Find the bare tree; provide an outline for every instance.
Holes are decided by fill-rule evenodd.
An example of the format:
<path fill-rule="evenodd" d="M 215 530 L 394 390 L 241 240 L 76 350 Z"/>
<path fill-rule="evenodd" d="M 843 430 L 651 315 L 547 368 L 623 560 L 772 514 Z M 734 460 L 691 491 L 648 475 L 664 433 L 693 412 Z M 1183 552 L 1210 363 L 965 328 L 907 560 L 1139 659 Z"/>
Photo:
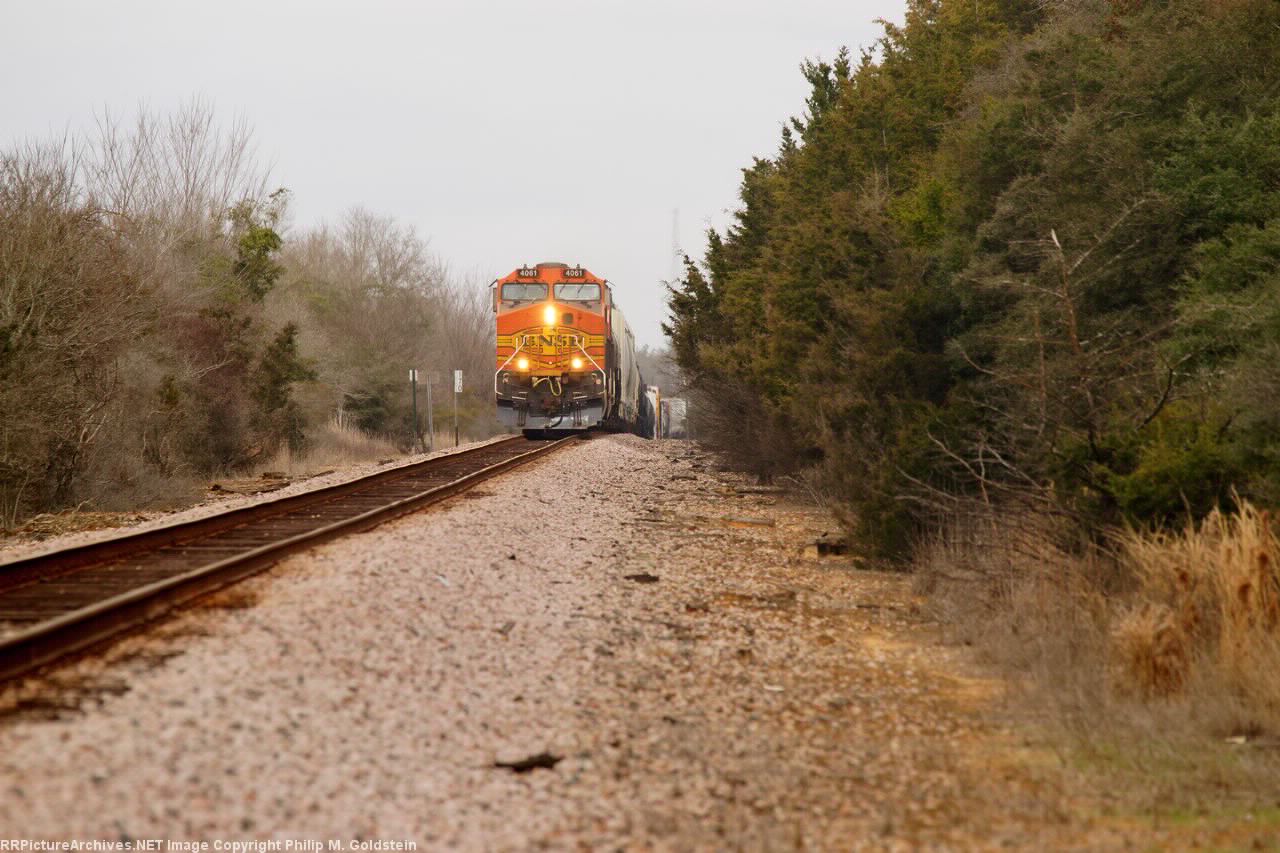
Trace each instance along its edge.
<path fill-rule="evenodd" d="M 84 173 L 86 190 L 109 216 L 113 226 L 125 232 L 157 231 L 169 244 L 203 234 L 223 220 L 227 211 L 242 200 L 264 198 L 267 192 L 269 171 L 259 168 L 251 131 L 243 116 L 238 116 L 225 128 L 219 124 L 212 103 L 196 97 L 170 116 L 160 117 L 140 108 L 130 126 L 106 110 L 97 118 L 97 135 L 88 142 L 92 153 Z"/>
<path fill-rule="evenodd" d="M 101 212 L 83 197 L 77 179 L 81 167 L 80 150 L 67 141 L 45 146 L 29 146 L 0 156 L 0 408 L 6 415 L 0 422 L 0 521 L 9 527 L 29 507 L 66 505 L 74 499 L 78 478 L 83 474 L 86 452 L 107 420 L 108 408 L 120 387 L 116 359 L 126 347 L 144 333 L 150 312 L 145 289 L 124 260 L 117 236 L 103 224 Z"/>

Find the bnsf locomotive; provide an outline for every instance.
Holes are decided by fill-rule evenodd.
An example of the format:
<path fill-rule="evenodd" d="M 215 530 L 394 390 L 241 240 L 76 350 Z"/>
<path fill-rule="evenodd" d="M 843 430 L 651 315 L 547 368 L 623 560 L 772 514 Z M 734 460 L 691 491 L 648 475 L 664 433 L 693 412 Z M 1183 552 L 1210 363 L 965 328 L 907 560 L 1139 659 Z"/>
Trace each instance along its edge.
<path fill-rule="evenodd" d="M 641 432 L 652 420 L 636 360 L 634 338 L 620 310 L 614 304 L 610 284 L 584 268 L 560 263 L 542 263 L 519 268 L 491 284 L 497 327 L 495 390 L 499 420 L 530 435 L 549 430 L 584 430 L 597 427 Z"/>

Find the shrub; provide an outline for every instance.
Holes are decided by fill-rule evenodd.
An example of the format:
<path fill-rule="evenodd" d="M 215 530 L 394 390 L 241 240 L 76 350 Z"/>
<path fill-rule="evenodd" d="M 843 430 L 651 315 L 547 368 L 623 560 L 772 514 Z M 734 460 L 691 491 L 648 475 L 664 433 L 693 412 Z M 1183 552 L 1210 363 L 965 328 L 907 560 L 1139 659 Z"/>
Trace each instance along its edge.
<path fill-rule="evenodd" d="M 1116 499 L 1118 507 L 1127 518 L 1136 523 L 1176 524 L 1181 517 L 1203 518 L 1216 507 L 1230 504 L 1233 485 L 1242 482 L 1245 476 L 1234 447 L 1224 440 L 1224 430 L 1220 425 L 1230 419 L 1199 416 L 1178 407 L 1172 407 L 1150 425 L 1150 433 L 1132 452 L 1137 461 L 1125 473 L 1105 472 L 1102 478 Z"/>

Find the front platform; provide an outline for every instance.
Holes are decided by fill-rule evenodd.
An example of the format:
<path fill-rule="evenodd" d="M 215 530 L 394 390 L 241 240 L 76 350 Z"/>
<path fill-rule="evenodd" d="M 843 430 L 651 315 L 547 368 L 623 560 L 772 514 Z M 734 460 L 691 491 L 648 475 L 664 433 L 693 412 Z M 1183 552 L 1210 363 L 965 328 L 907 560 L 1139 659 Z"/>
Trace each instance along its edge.
<path fill-rule="evenodd" d="M 519 401 L 498 399 L 497 404 L 497 413 L 499 422 L 506 426 L 524 430 L 585 430 L 600 425 L 604 420 L 605 414 L 603 400 L 593 400 L 572 404 L 566 404 L 565 408 L 558 412 L 531 411 Z"/>

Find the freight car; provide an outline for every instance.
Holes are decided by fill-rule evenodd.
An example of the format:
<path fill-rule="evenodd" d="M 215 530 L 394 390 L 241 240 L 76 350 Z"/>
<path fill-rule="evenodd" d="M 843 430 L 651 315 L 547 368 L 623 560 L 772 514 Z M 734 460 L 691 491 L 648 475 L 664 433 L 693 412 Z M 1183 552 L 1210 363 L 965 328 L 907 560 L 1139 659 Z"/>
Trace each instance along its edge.
<path fill-rule="evenodd" d="M 584 430 L 596 427 L 642 433 L 647 425 L 652 436 L 654 415 L 645 395 L 637 362 L 633 335 L 615 301 L 610 284 L 583 267 L 554 262 L 519 267 L 491 284 L 492 306 L 496 316 L 496 366 L 494 386 L 499 421 L 531 435 L 550 430 Z"/>
<path fill-rule="evenodd" d="M 644 385 L 644 398 L 650 417 L 643 426 L 642 436 L 653 438 L 661 438 L 661 423 L 662 401 L 660 387 L 655 385 Z"/>
<path fill-rule="evenodd" d="M 687 415 L 687 402 L 679 398 L 671 398 L 660 401 L 660 427 L 661 437 L 681 439 L 688 438 Z"/>

